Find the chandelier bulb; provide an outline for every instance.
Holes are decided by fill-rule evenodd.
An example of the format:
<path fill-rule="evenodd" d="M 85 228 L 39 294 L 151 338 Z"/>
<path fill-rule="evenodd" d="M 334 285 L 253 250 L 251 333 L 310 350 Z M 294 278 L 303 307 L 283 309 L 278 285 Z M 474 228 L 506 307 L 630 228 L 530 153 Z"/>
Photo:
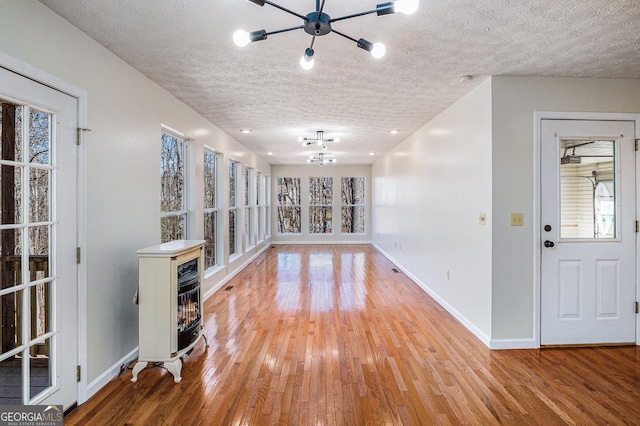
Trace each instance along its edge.
<path fill-rule="evenodd" d="M 314 64 L 314 60 L 313 56 L 314 52 L 312 48 L 307 48 L 305 52 L 305 53 L 300 60 L 300 64 L 303 69 L 305 70 L 309 70 L 313 68 Z"/>
<path fill-rule="evenodd" d="M 383 44 L 378 42 L 378 43 L 373 44 L 373 47 L 370 53 L 371 53 L 372 57 L 379 59 L 383 57 L 384 56 L 386 52 L 386 48 Z"/>
<path fill-rule="evenodd" d="M 396 0 L 394 3 L 394 11 L 396 12 L 403 13 L 408 15 L 414 13 L 417 9 L 419 5 L 419 0 Z"/>
<path fill-rule="evenodd" d="M 249 33 L 241 29 L 236 31 L 233 35 L 233 40 L 236 45 L 240 47 L 244 47 L 248 45 L 250 41 Z"/>

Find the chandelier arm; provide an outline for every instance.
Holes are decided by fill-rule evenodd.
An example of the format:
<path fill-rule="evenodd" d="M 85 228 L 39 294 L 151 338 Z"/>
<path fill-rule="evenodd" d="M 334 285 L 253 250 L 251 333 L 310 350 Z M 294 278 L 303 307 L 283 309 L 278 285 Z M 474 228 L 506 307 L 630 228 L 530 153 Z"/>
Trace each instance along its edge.
<path fill-rule="evenodd" d="M 265 0 L 265 4 L 266 3 L 285 12 L 293 15 L 302 19 L 306 22 L 307 21 L 307 17 L 297 13 L 277 4 L 270 1 L 269 0 Z"/>
<path fill-rule="evenodd" d="M 337 18 L 330 19 L 330 23 L 336 22 L 337 21 L 344 20 L 356 17 L 358 17 L 378 12 L 378 8 L 373 10 L 367 11 L 349 15 Z"/>
<path fill-rule="evenodd" d="M 343 37 L 356 43 L 359 43 L 359 40 L 357 40 L 347 35 L 336 30 L 332 28 L 331 30 L 332 32 L 337 34 Z"/>
<path fill-rule="evenodd" d="M 322 0 L 322 3 L 319 9 L 318 10 L 318 11 L 321 16 L 324 8 L 325 2 L 325 0 Z"/>
<path fill-rule="evenodd" d="M 304 28 L 304 25 L 300 25 L 302 26 L 299 26 L 283 29 L 270 32 L 267 32 L 266 35 L 270 35 L 277 34 L 285 32 L 287 32 Z"/>

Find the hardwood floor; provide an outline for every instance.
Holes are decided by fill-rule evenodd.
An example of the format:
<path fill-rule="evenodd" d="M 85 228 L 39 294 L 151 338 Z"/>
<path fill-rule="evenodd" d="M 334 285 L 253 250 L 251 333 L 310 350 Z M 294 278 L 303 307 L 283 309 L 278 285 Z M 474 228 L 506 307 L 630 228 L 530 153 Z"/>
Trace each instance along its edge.
<path fill-rule="evenodd" d="M 106 424 L 242 425 L 246 424 L 345 425 L 511 424 L 515 425 L 592 424 L 640 424 L 640 348 L 630 347 L 490 351 L 404 274 L 391 271 L 394 266 L 371 246 L 305 246 L 283 245 L 270 248 L 230 282 L 231 290 L 220 290 L 205 302 L 205 311 L 210 347 L 206 349 L 201 341 L 184 361 L 182 383 L 174 384 L 171 374 L 159 366 L 142 370 L 137 383 L 130 383 L 131 371 L 126 372 L 65 418 L 65 425 Z"/>

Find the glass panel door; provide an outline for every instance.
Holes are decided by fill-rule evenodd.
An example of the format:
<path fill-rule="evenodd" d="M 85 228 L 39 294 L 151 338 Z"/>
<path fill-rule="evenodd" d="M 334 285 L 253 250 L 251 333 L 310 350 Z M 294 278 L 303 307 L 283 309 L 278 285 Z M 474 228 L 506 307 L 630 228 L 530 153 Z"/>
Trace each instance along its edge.
<path fill-rule="evenodd" d="M 0 404 L 54 404 L 69 408 L 77 399 L 78 333 L 77 265 L 75 255 L 77 245 L 76 160 L 77 99 L 4 69 L 0 68 L 0 322 Z M 24 102 L 19 99 L 29 99 L 38 104 Z"/>
<path fill-rule="evenodd" d="M 2 303 L 2 318 L 0 376 L 3 380 L 1 403 L 28 403 L 53 384 L 54 366 L 51 362 L 51 347 L 57 342 L 52 323 L 52 288 L 56 287 L 51 271 L 51 237 L 54 224 L 51 220 L 51 178 L 53 171 L 51 156 L 52 115 L 32 108 L 28 106 L 2 102 L 0 108 L 2 119 L 2 140 L 0 144 L 0 161 L 2 170 L 0 176 L 0 273 L 2 277 L 0 288 Z"/>

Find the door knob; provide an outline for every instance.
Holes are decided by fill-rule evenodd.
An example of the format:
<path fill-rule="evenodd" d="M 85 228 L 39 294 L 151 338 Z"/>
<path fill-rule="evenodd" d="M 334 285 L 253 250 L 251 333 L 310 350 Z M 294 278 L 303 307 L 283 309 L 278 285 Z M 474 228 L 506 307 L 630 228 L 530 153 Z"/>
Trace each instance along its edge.
<path fill-rule="evenodd" d="M 544 242 L 544 246 L 548 248 L 552 248 L 554 247 L 554 243 L 551 241 L 547 240 Z"/>

